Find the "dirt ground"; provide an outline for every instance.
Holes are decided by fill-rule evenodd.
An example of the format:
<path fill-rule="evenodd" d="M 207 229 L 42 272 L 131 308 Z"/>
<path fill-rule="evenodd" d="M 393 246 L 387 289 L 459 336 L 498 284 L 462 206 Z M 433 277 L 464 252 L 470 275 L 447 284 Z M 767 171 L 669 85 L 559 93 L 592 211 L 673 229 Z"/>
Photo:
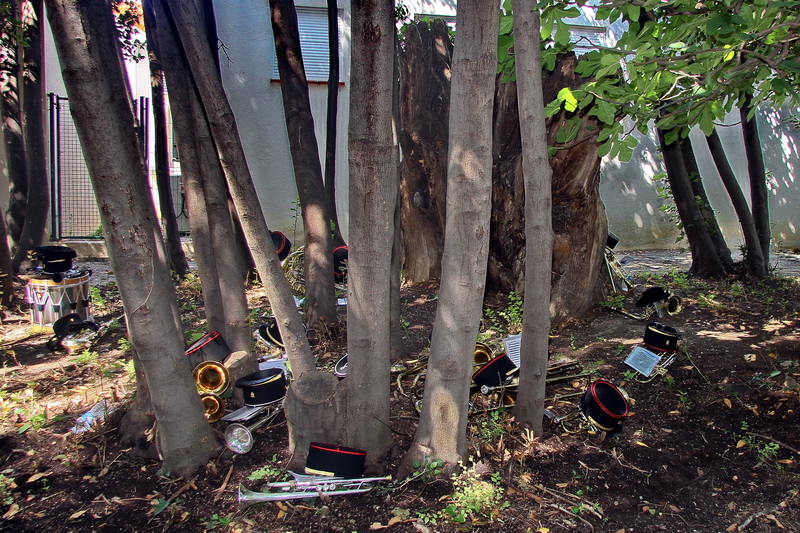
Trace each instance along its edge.
<path fill-rule="evenodd" d="M 19 310 L 3 317 L 0 380 L 0 531 L 172 531 L 364 532 L 385 529 L 396 532 L 504 531 L 557 532 L 569 531 L 644 532 L 800 531 L 800 328 L 800 279 L 796 270 L 779 271 L 773 281 L 756 283 L 733 280 L 710 281 L 687 278 L 685 256 L 630 252 L 623 261 L 634 274 L 635 288 L 595 308 L 585 317 L 553 332 L 550 363 L 569 362 L 564 370 L 553 370 L 547 390 L 547 406 L 557 417 L 579 412 L 579 399 L 593 380 L 606 379 L 627 392 L 630 412 L 618 435 L 599 433 L 568 423 L 548 423 L 543 437 L 533 441 L 517 430 L 498 396 L 473 395 L 469 432 L 472 459 L 460 481 L 436 480 L 424 466 L 414 478 L 377 483 L 369 493 L 243 505 L 236 500 L 239 485 L 258 491 L 285 475 L 287 431 L 282 415 L 257 431 L 254 450 L 242 456 L 226 450 L 190 479 L 161 476 L 158 463 L 138 458 L 121 444 L 113 423 L 77 435 L 71 431 L 77 417 L 105 397 L 120 414 L 135 389 L 120 305 L 110 273 L 97 277 L 92 304 L 94 320 L 112 325 L 88 352 L 50 352 L 44 345 L 51 334 L 32 331 L 21 284 Z M 415 395 L 425 378 L 418 362 L 425 362 L 436 303 L 436 285 L 404 287 L 402 317 L 410 354 L 407 364 L 395 366 L 392 377 L 393 431 L 398 451 L 409 445 L 416 424 Z M 681 298 L 682 311 L 657 320 L 683 332 L 673 362 L 648 383 L 623 361 L 633 348 L 641 345 L 648 320 L 634 304 L 645 288 L 662 285 Z M 520 310 L 518 300 L 491 296 L 480 339 L 499 353 L 508 334 L 514 333 Z M 188 329 L 198 328 L 201 304 L 197 279 L 181 283 L 182 314 Z M 345 352 L 344 339 L 312 339 L 321 367 L 330 368 Z M 254 288 L 250 294 L 252 307 L 266 313 L 264 294 Z M 401 456 L 395 454 L 385 473 L 393 474 Z M 221 434 L 226 423 L 214 423 Z"/>

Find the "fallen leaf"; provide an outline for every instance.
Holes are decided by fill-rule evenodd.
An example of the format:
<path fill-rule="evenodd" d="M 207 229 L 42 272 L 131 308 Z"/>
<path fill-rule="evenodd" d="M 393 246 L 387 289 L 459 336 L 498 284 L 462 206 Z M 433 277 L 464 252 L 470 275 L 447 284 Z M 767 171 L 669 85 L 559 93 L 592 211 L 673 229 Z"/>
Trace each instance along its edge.
<path fill-rule="evenodd" d="M 670 414 L 675 415 L 680 414 L 680 411 L 676 410 L 674 410 L 667 413 Z"/>
<path fill-rule="evenodd" d="M 743 447 L 747 445 L 747 442 L 743 440 L 739 440 L 736 445 L 737 450 L 738 449 Z"/>
<path fill-rule="evenodd" d="M 784 460 L 779 460 L 778 463 L 785 464 L 791 464 L 795 462 L 791 459 L 782 459 Z"/>
<path fill-rule="evenodd" d="M 744 354 L 743 357 L 745 361 L 749 362 L 753 362 L 755 361 L 757 357 L 756 354 L 750 353 L 748 354 Z"/>
<path fill-rule="evenodd" d="M 372 530 L 376 530 L 385 529 L 389 527 L 387 526 L 385 526 L 378 522 L 376 522 L 371 524 L 369 529 Z"/>
<path fill-rule="evenodd" d="M 556 486 L 559 488 L 565 488 L 569 486 L 569 483 L 556 483 Z"/>
<path fill-rule="evenodd" d="M 52 472 L 48 471 L 49 472 L 42 472 L 34 474 L 25 482 L 27 483 L 32 483 L 47 476 L 52 475 Z"/>
<path fill-rule="evenodd" d="M 12 503 L 7 512 L 1 517 L 4 521 L 12 517 L 18 513 L 20 509 L 19 505 L 16 503 Z"/>
<path fill-rule="evenodd" d="M 288 512 L 289 508 L 288 507 L 285 503 L 278 501 L 275 502 L 276 505 L 281 511 Z"/>
<path fill-rule="evenodd" d="M 724 531 L 728 532 L 732 532 L 736 530 L 738 526 L 739 525 L 735 523 L 733 524 L 732 524 Z"/>
<path fill-rule="evenodd" d="M 635 443 L 640 446 L 646 447 L 650 448 L 649 447 L 646 443 L 640 441 L 636 441 Z"/>
<path fill-rule="evenodd" d="M 779 528 L 784 529 L 786 529 L 785 528 L 780 521 L 776 518 L 774 514 L 769 514 L 765 516 L 767 517 L 766 518 L 774 521 Z"/>
<path fill-rule="evenodd" d="M 675 513 L 678 513 L 682 510 L 676 506 L 671 504 L 667 506 L 671 511 Z"/>
<path fill-rule="evenodd" d="M 76 512 L 69 516 L 68 520 L 73 520 L 78 518 L 80 517 L 88 511 L 85 509 Z"/>
<path fill-rule="evenodd" d="M 649 506 L 643 506 L 641 510 L 642 512 L 646 512 L 650 510 Z"/>
<path fill-rule="evenodd" d="M 726 398 L 723 401 L 728 408 L 732 408 L 732 403 L 730 399 Z"/>
<path fill-rule="evenodd" d="M 387 526 L 391 526 L 402 521 L 404 519 L 399 516 L 393 516 L 392 519 L 391 517 L 387 523 Z"/>
<path fill-rule="evenodd" d="M 550 532 L 549 528 L 543 527 L 541 527 L 536 530 L 536 533 L 548 533 Z"/>

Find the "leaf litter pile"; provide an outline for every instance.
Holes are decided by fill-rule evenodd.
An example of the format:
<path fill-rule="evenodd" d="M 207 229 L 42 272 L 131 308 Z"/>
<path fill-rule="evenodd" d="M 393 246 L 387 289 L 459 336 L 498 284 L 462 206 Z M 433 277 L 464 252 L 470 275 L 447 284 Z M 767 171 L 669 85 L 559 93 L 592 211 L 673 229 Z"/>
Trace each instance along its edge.
<path fill-rule="evenodd" d="M 92 288 L 92 318 L 107 327 L 88 350 L 51 352 L 44 346 L 52 334 L 33 330 L 24 303 L 2 323 L 2 367 L 0 377 L 0 531 L 232 531 L 320 532 L 581 531 L 627 532 L 800 531 L 800 327 L 800 280 L 783 274 L 766 283 L 694 280 L 675 269 L 634 270 L 634 289 L 611 297 L 582 318 L 552 332 L 544 435 L 540 439 L 517 427 L 513 419 L 514 386 L 471 395 L 469 433 L 470 453 L 457 477 L 444 476 L 439 462 L 421 465 L 407 478 L 375 483 L 368 493 L 317 497 L 243 505 L 237 501 L 239 487 L 267 492 L 268 483 L 287 480 L 287 429 L 282 413 L 256 430 L 254 450 L 240 456 L 226 449 L 188 480 L 159 473 L 159 463 L 121 447 L 117 422 L 136 389 L 119 296 L 113 283 Z M 395 444 L 384 474 L 392 474 L 413 437 L 421 401 L 430 336 L 437 300 L 436 285 L 404 286 L 402 316 L 408 352 L 403 362 L 392 367 L 392 421 Z M 610 434 L 581 423 L 580 400 L 591 383 L 601 378 L 626 394 L 629 412 L 619 431 Z M 682 332 L 673 362 L 646 377 L 624 362 L 634 348 L 643 347 L 643 335 L 650 319 L 670 325 Z M 519 332 L 522 302 L 516 295 L 489 296 L 479 341 L 497 356 L 510 336 Z M 201 335 L 202 300 L 196 276 L 179 286 L 187 342 Z M 681 298 L 681 311 L 654 319 L 634 302 L 650 286 L 662 286 Z M 346 352 L 346 340 L 337 332 L 309 333 L 321 367 L 331 369 Z M 106 399 L 105 423 L 75 432 L 77 418 Z M 263 291 L 254 287 L 248 294 L 257 318 L 269 313 Z M 275 355 L 258 343 L 254 349 L 262 356 Z M 18 285 L 19 301 L 24 302 L 24 287 Z M 227 423 L 214 423 L 221 436 Z"/>

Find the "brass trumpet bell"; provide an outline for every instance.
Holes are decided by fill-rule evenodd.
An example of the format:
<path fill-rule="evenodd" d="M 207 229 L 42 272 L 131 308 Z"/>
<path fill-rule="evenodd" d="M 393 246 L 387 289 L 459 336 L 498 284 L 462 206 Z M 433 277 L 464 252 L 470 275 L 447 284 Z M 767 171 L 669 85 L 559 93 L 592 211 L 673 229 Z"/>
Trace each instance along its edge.
<path fill-rule="evenodd" d="M 475 346 L 474 355 L 474 365 L 482 365 L 488 362 L 492 359 L 493 354 L 491 348 L 487 345 L 478 341 Z"/>
<path fill-rule="evenodd" d="M 226 390 L 230 383 L 230 377 L 227 368 L 221 363 L 214 361 L 206 361 L 197 365 L 193 372 L 194 377 L 198 390 L 202 394 L 219 394 Z"/>
<path fill-rule="evenodd" d="M 668 315 L 676 315 L 681 311 L 682 307 L 682 302 L 680 297 L 672 295 L 665 301 L 665 309 Z"/>
<path fill-rule="evenodd" d="M 225 413 L 225 405 L 221 398 L 215 394 L 202 394 L 200 398 L 203 404 L 205 415 L 209 423 L 217 422 Z"/>

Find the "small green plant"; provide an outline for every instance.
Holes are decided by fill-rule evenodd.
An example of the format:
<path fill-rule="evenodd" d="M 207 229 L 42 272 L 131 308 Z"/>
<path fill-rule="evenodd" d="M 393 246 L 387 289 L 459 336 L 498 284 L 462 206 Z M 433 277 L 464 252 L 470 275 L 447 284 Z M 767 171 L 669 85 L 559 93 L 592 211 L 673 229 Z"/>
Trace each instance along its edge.
<path fill-rule="evenodd" d="M 90 286 L 90 295 L 91 301 L 93 306 L 100 307 L 105 307 L 107 304 L 102 292 L 99 288 L 95 286 Z"/>
<path fill-rule="evenodd" d="M 631 381 L 635 379 L 637 375 L 637 372 L 633 370 L 625 370 L 623 373 L 623 379 L 627 381 Z"/>
<path fill-rule="evenodd" d="M 464 523 L 468 520 L 493 519 L 499 515 L 500 510 L 509 506 L 508 502 L 503 501 L 504 492 L 500 484 L 500 474 L 496 473 L 489 476 L 489 481 L 485 480 L 476 472 L 474 463 L 468 468 L 464 468 L 461 462 L 462 471 L 460 475 L 454 475 L 452 479 L 454 490 L 449 503 L 442 511 L 442 516 L 458 523 Z"/>
<path fill-rule="evenodd" d="M 601 305 L 610 309 L 615 310 L 619 310 L 623 309 L 624 303 L 624 295 L 619 295 L 611 296 L 605 301 L 600 303 Z"/>
<path fill-rule="evenodd" d="M 273 455 L 270 461 L 260 468 L 252 472 L 247 479 L 251 481 L 258 481 L 266 479 L 272 479 L 276 480 L 286 476 L 283 468 L 275 464 L 278 460 L 277 455 Z"/>
<path fill-rule="evenodd" d="M 221 516 L 215 512 L 209 519 L 200 521 L 205 524 L 205 530 L 209 531 L 217 528 L 218 527 L 222 528 L 227 531 L 230 524 L 232 520 L 232 516 Z"/>
<path fill-rule="evenodd" d="M 469 427 L 479 442 L 486 444 L 493 444 L 499 440 L 507 431 L 509 415 L 504 408 L 484 412 L 475 417 L 475 422 Z"/>
<path fill-rule="evenodd" d="M 0 474 L 0 504 L 7 506 L 12 504 L 14 501 L 14 497 L 12 493 L 13 489 L 17 488 L 17 486 L 13 479 Z"/>
<path fill-rule="evenodd" d="M 128 337 L 121 337 L 118 341 L 117 345 L 118 349 L 124 353 L 129 353 L 132 349 L 132 345 Z"/>
<path fill-rule="evenodd" d="M 508 296 L 508 301 L 506 307 L 498 311 L 488 308 L 484 310 L 484 316 L 486 323 L 501 331 L 504 330 L 511 334 L 520 333 L 522 325 L 524 304 L 522 296 L 519 295 L 512 291 Z"/>
<path fill-rule="evenodd" d="M 83 350 L 76 358 L 74 363 L 78 366 L 92 366 L 98 364 L 99 355 L 98 353 L 90 350 Z"/>

